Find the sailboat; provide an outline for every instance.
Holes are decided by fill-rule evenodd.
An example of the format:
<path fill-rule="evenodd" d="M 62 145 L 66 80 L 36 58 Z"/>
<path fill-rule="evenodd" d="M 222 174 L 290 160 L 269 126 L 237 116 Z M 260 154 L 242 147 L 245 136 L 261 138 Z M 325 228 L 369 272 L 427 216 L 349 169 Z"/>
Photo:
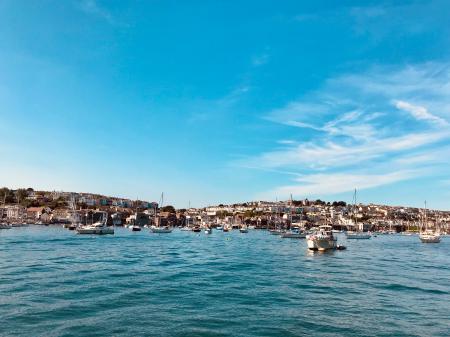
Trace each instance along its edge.
<path fill-rule="evenodd" d="M 419 235 L 419 239 L 420 239 L 422 243 L 439 243 L 441 239 L 439 231 L 434 231 L 433 229 L 429 228 L 428 229 L 427 209 L 426 205 L 426 201 L 425 200 L 425 205 L 424 214 L 423 219 L 424 217 L 424 222 L 421 227 L 421 231 Z"/>
<path fill-rule="evenodd" d="M 70 230 L 73 230 L 78 229 L 76 228 L 80 226 L 80 223 L 76 220 L 78 220 L 78 214 L 76 211 L 76 202 L 74 197 L 72 194 L 71 203 L 72 204 L 71 206 L 72 210 L 71 219 L 70 218 L 71 221 L 68 227 L 66 227 Z"/>
<path fill-rule="evenodd" d="M 161 218 L 159 214 L 159 216 L 157 216 L 157 209 L 155 208 L 155 225 L 151 226 L 150 229 L 152 233 L 171 233 L 172 231 L 172 229 L 168 226 L 160 226 L 161 222 Z M 162 209 L 164 199 L 164 195 L 162 192 L 161 197 L 161 206 L 160 206 Z M 159 225 L 157 226 L 156 227 L 156 222 Z M 156 220 L 157 218 L 158 220 L 157 222 Z"/>
<path fill-rule="evenodd" d="M 108 216 L 107 212 L 100 212 L 102 216 L 100 220 L 90 225 L 81 226 L 76 229 L 79 234 L 114 234 L 114 228 L 112 227 L 108 227 L 107 224 L 107 220 Z"/>
<path fill-rule="evenodd" d="M 282 238 L 286 238 L 301 239 L 306 238 L 306 234 L 305 232 L 300 230 L 301 229 L 290 229 L 290 230 L 280 234 Z M 290 228 L 292 228 L 292 224 L 293 216 L 292 212 L 293 206 L 292 193 L 290 196 L 290 204 L 289 223 Z"/>
<path fill-rule="evenodd" d="M 367 232 L 359 231 L 347 231 L 346 234 L 347 239 L 369 239 L 371 238 L 371 234 Z M 356 190 L 355 188 L 353 200 L 354 199 L 353 211 L 352 211 L 354 219 L 355 227 L 357 226 L 357 219 L 355 209 L 356 211 Z"/>

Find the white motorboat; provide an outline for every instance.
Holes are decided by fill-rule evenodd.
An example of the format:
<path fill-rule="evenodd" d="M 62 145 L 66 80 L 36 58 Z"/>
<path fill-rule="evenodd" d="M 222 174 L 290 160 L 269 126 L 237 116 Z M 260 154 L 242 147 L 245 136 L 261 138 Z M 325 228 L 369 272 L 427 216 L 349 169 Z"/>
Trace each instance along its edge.
<path fill-rule="evenodd" d="M 153 226 L 150 228 L 151 232 L 156 233 L 171 233 L 172 231 L 172 229 L 168 226 L 156 227 L 158 226 Z"/>
<path fill-rule="evenodd" d="M 347 231 L 346 234 L 346 238 L 349 239 L 369 239 L 372 237 L 371 233 L 367 232 L 348 231 Z"/>
<path fill-rule="evenodd" d="M 215 228 L 218 230 L 223 230 L 224 227 L 220 225 Z"/>
<path fill-rule="evenodd" d="M 248 229 L 247 225 L 242 225 L 239 230 L 241 234 L 242 233 L 248 233 Z"/>
<path fill-rule="evenodd" d="M 77 232 L 80 234 L 96 234 L 100 235 L 107 234 L 114 234 L 114 228 L 112 227 L 107 226 L 107 213 L 105 212 L 99 212 L 103 215 L 102 216 L 101 220 L 97 222 L 90 225 L 81 226 L 77 228 Z"/>
<path fill-rule="evenodd" d="M 322 251 L 331 250 L 337 248 L 337 238 L 333 236 L 332 230 L 331 232 L 332 227 L 328 225 L 322 225 L 315 231 L 311 234 L 307 236 L 307 245 L 309 250 Z"/>
<path fill-rule="evenodd" d="M 282 234 L 281 235 L 282 238 L 287 238 L 302 239 L 306 238 L 306 233 L 302 232 L 298 230 L 290 230 L 292 231 L 288 231 Z"/>

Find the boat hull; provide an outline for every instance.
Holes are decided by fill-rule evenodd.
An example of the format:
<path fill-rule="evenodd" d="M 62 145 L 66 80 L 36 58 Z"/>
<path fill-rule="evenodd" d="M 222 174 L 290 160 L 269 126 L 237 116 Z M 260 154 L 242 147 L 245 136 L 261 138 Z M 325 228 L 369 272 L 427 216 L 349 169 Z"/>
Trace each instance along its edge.
<path fill-rule="evenodd" d="M 280 236 L 283 238 L 289 238 L 298 239 L 302 239 L 306 238 L 306 234 L 300 233 L 285 233 Z"/>
<path fill-rule="evenodd" d="M 96 228 L 98 229 L 90 228 L 80 228 L 78 229 L 77 230 L 78 234 L 94 234 L 99 235 L 114 234 L 114 229 L 112 228 Z"/>
<path fill-rule="evenodd" d="M 367 233 L 347 233 L 346 235 L 347 239 L 356 239 L 354 240 L 363 239 L 369 239 L 371 238 L 371 234 Z"/>
<path fill-rule="evenodd" d="M 420 239 L 422 243 L 439 243 L 441 240 L 440 236 L 419 236 Z"/>
<path fill-rule="evenodd" d="M 280 230 L 271 230 L 268 232 L 272 235 L 280 235 L 284 233 Z"/>
<path fill-rule="evenodd" d="M 331 238 L 308 238 L 307 243 L 307 245 L 309 250 L 320 251 L 333 250 L 337 248 L 337 242 L 335 239 Z"/>
<path fill-rule="evenodd" d="M 151 231 L 154 233 L 171 233 L 172 231 L 171 229 L 157 228 L 151 228 Z"/>

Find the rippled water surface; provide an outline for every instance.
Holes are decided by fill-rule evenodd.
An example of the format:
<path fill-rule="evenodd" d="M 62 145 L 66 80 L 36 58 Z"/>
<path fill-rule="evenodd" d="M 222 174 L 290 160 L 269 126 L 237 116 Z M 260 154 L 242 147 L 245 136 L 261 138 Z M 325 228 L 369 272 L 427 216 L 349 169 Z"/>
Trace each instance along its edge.
<path fill-rule="evenodd" d="M 421 244 L 416 236 L 379 236 L 370 240 L 340 241 L 349 249 L 328 253 L 307 253 L 305 240 L 282 239 L 262 231 L 252 231 L 247 234 L 215 232 L 211 235 L 178 231 L 168 234 L 152 234 L 147 231 L 135 233 L 119 227 L 114 236 L 82 236 L 58 227 L 27 227 L 0 231 L 0 335 L 5 336 L 304 336 L 450 336 L 450 238 L 444 238 L 440 244 Z"/>

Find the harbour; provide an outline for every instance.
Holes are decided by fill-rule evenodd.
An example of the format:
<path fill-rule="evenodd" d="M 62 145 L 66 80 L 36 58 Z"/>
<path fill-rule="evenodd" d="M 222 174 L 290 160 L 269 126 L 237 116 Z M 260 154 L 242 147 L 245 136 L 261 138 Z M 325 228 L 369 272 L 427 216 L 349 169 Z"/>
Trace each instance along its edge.
<path fill-rule="evenodd" d="M 1 334 L 45 336 L 114 335 L 125 333 L 129 335 L 206 336 L 303 336 L 357 336 L 366 335 L 389 336 L 448 336 L 448 304 L 450 300 L 450 267 L 449 263 L 450 241 L 445 237 L 439 245 L 422 245 L 416 235 L 382 235 L 370 240 L 351 240 L 346 251 L 309 252 L 305 240 L 286 240 L 262 230 L 250 230 L 244 234 L 237 229 L 225 233 L 215 230 L 209 235 L 176 229 L 169 235 L 154 234 L 147 230 L 136 232 L 117 226 L 114 235 L 79 235 L 58 225 L 19 227 L 0 232 L 0 296 Z M 345 242 L 344 234 L 336 234 L 341 241 Z"/>
<path fill-rule="evenodd" d="M 450 105 L 449 0 L 376 1 L 119 1 L 93 0 L 48 1 L 0 0 L 0 137 L 0 337 L 450 337 Z"/>

